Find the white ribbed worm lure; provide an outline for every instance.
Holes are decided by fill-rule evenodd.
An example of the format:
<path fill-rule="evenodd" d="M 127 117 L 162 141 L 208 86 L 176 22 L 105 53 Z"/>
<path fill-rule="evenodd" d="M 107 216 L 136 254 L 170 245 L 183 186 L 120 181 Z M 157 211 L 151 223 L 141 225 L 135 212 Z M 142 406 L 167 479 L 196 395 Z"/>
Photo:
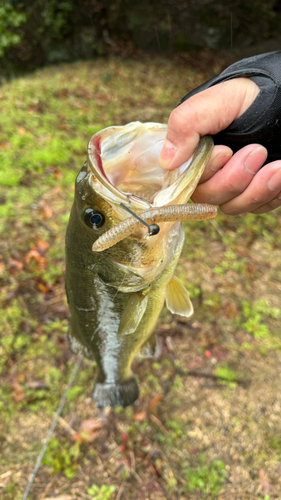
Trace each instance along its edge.
<path fill-rule="evenodd" d="M 217 214 L 217 206 L 206 204 L 187 204 L 185 205 L 171 205 L 153 208 L 144 211 L 138 214 L 138 220 L 134 217 L 129 217 L 106 232 L 98 238 L 92 246 L 92 250 L 96 252 L 100 252 L 113 246 L 117 243 L 135 232 L 142 227 L 142 223 L 151 224 L 163 222 L 192 221 L 199 221 L 214 218 Z"/>

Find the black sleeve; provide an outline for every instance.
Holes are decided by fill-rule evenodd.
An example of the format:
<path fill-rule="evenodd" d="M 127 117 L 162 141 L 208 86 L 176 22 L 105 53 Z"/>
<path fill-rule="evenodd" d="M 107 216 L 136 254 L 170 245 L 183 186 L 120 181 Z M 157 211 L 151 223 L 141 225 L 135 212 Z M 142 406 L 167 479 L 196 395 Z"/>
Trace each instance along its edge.
<path fill-rule="evenodd" d="M 267 163 L 281 158 L 281 51 L 276 51 L 244 59 L 230 66 L 219 75 L 213 78 L 189 93 L 181 100 L 180 105 L 192 96 L 219 83 L 238 77 L 248 77 L 254 81 L 260 88 L 260 92 L 252 104 L 243 115 L 238 118 L 225 130 L 214 136 L 214 140 L 215 144 L 223 144 L 229 146 L 235 152 L 247 144 L 258 143 L 266 147 L 268 151 L 268 156 Z"/>

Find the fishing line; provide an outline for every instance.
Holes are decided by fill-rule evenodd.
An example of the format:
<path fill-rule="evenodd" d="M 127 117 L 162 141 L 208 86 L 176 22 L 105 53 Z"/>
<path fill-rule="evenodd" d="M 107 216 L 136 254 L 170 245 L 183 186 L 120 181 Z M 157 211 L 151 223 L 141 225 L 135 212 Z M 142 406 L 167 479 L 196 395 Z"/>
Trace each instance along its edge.
<path fill-rule="evenodd" d="M 152 224 L 150 225 L 147 223 L 131 210 L 122 203 L 120 203 L 120 205 L 138 220 L 146 226 L 147 226 L 149 230 L 148 233 L 150 235 L 157 234 L 160 230 L 159 226 L 156 224 Z M 114 301 L 116 297 L 122 286 L 126 276 L 125 273 L 120 284 L 113 298 Z M 129 267 L 134 258 L 134 255 L 132 255 L 129 264 Z M 145 242 L 144 242 L 140 244 L 140 250 L 145 244 Z"/>
<path fill-rule="evenodd" d="M 150 224 L 150 225 L 147 223 L 131 210 L 122 203 L 120 203 L 121 206 L 132 215 L 139 221 L 143 224 L 148 228 L 148 232 L 149 236 L 158 234 L 160 230 L 160 227 L 156 224 Z"/>
<path fill-rule="evenodd" d="M 24 494 L 22 500 L 27 500 L 28 496 L 37 474 L 40 467 L 46 451 L 50 440 L 53 434 L 63 409 L 69 392 L 71 388 L 82 362 L 83 357 L 79 356 L 77 361 L 72 371 L 70 378 L 65 391 L 61 399 L 60 404 L 58 408 L 55 416 L 49 430 L 47 435 L 46 440 L 39 455 L 34 469 L 32 473 L 31 477 Z"/>

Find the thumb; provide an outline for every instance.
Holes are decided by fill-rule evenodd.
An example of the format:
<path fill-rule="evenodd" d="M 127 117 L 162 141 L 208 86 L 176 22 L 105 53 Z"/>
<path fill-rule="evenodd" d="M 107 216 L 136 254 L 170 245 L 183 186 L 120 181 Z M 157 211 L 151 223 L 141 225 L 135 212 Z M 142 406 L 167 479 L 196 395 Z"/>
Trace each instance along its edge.
<path fill-rule="evenodd" d="M 213 135 L 218 133 L 226 128 L 247 109 L 259 93 L 259 88 L 252 80 L 245 78 L 238 78 L 218 84 L 193 96 L 172 111 L 169 119 L 167 134 L 159 160 L 159 166 L 164 169 L 172 170 L 178 167 L 190 158 L 201 136 L 209 134 Z"/>

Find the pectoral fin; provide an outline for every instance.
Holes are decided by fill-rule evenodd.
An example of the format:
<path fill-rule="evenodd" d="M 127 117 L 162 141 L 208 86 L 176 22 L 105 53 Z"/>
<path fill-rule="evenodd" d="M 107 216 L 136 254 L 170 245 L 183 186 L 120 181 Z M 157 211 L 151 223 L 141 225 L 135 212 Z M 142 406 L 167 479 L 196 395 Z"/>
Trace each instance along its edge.
<path fill-rule="evenodd" d="M 147 306 L 148 296 L 143 296 L 138 293 L 134 293 L 129 299 L 122 314 L 119 326 L 118 335 L 128 335 L 133 333 L 137 328 L 145 312 Z"/>
<path fill-rule="evenodd" d="M 166 294 L 166 306 L 172 313 L 177 314 L 183 316 L 189 317 L 193 314 L 194 310 L 193 311 L 193 306 L 190 300 L 188 291 L 186 289 L 181 283 L 178 278 L 174 276 L 169 283 L 167 287 Z"/>

